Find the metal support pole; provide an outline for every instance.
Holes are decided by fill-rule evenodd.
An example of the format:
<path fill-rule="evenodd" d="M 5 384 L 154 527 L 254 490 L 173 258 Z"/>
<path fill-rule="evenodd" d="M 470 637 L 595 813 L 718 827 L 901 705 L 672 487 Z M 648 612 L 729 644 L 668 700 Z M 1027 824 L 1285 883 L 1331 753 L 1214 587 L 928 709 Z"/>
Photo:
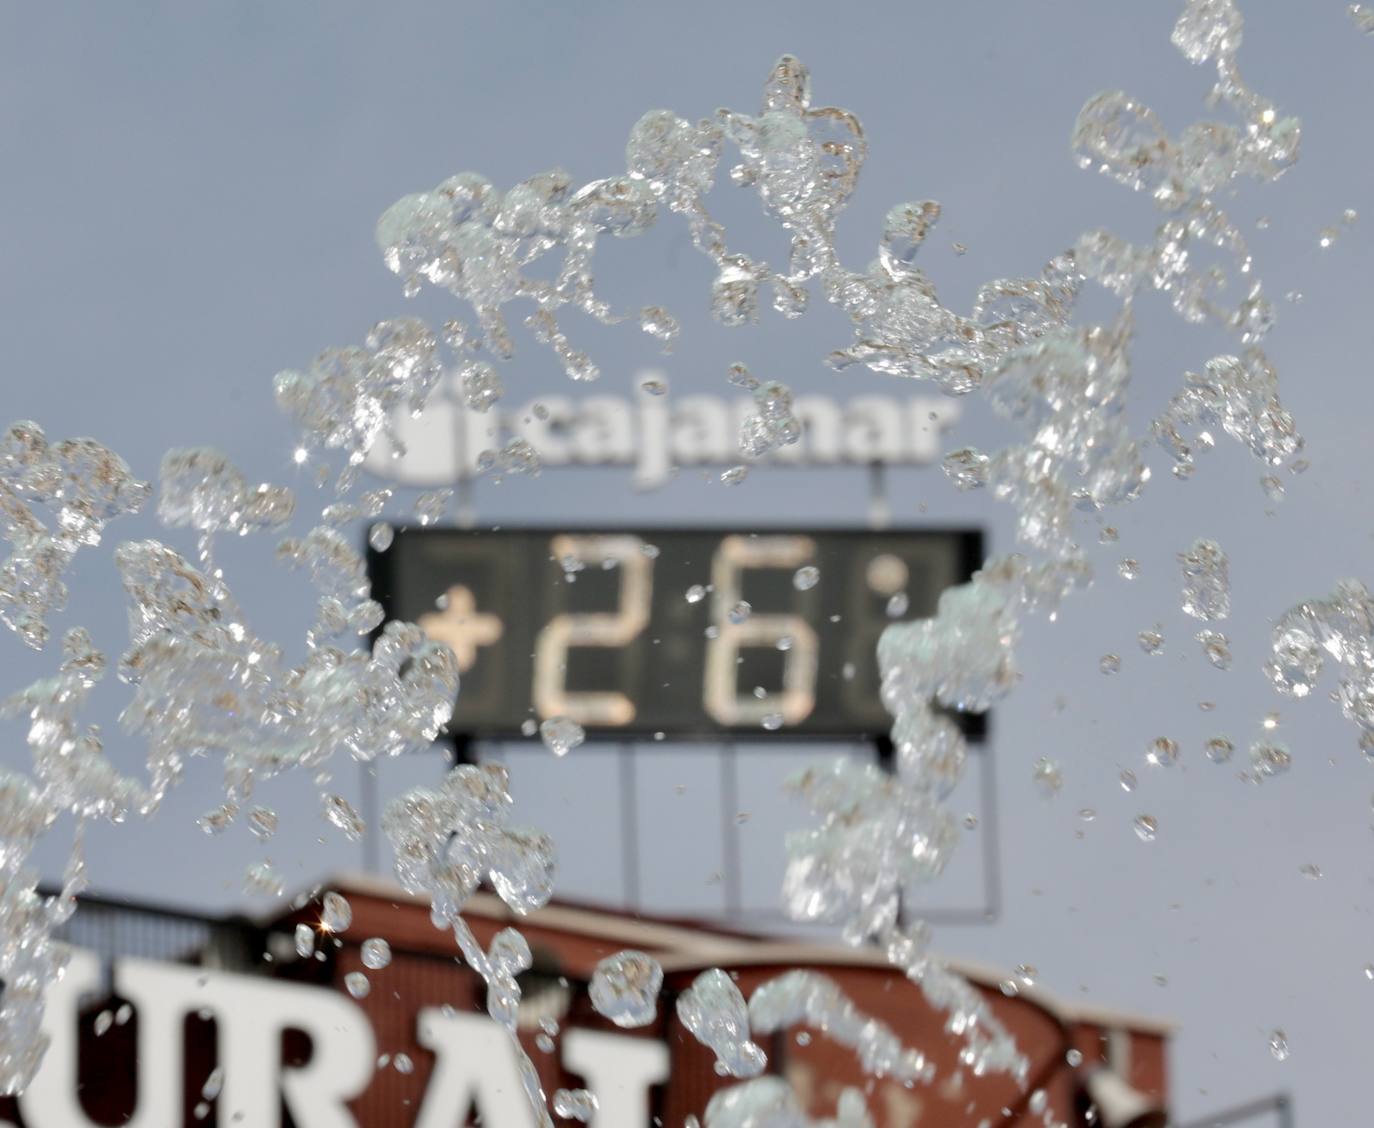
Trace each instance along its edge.
<path fill-rule="evenodd" d="M 742 915 L 742 866 L 737 816 L 739 812 L 737 760 L 735 742 L 727 737 L 721 744 L 722 856 L 723 878 L 727 914 L 733 919 Z"/>
<path fill-rule="evenodd" d="M 891 523 L 891 508 L 887 494 L 887 468 L 882 462 L 874 461 L 869 466 L 868 524 L 872 530 L 887 529 Z"/>

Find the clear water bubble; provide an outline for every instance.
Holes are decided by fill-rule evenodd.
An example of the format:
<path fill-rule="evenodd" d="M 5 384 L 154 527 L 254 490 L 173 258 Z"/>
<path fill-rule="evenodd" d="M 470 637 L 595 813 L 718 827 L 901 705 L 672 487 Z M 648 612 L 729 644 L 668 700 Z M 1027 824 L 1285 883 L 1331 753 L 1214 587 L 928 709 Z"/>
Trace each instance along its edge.
<path fill-rule="evenodd" d="M 1177 763 L 1180 753 L 1179 744 L 1174 740 L 1167 737 L 1158 737 L 1151 742 L 1146 751 L 1146 762 L 1153 767 L 1170 767 Z"/>
<path fill-rule="evenodd" d="M 1184 579 L 1182 602 L 1183 611 L 1192 617 L 1206 621 L 1224 620 L 1230 613 L 1229 562 L 1227 555 L 1216 541 L 1198 538 L 1189 549 L 1178 556 Z"/>
<path fill-rule="evenodd" d="M 279 820 L 276 812 L 267 807 L 257 806 L 250 810 L 248 816 L 248 823 L 250 830 L 259 841 L 265 841 L 271 838 L 276 832 Z"/>
<path fill-rule="evenodd" d="M 359 971 L 355 971 L 345 974 L 345 985 L 348 992 L 354 999 L 363 999 L 370 993 L 371 987 L 370 981 L 365 974 Z"/>
<path fill-rule="evenodd" d="M 565 1089 L 561 1088 L 554 1091 L 552 1103 L 554 1114 L 562 1118 L 582 1122 L 591 1122 L 599 1108 L 599 1103 L 595 1095 L 586 1089 Z"/>
<path fill-rule="evenodd" d="M 544 744 L 555 756 L 561 757 L 582 744 L 585 739 L 585 732 L 581 725 L 567 717 L 560 716 L 550 718 L 541 723 L 539 731 Z"/>
<path fill-rule="evenodd" d="M 1261 739 L 1252 743 L 1250 749 L 1251 764 L 1256 776 L 1262 778 L 1270 778 L 1287 772 L 1291 766 L 1292 758 L 1287 746 L 1279 742 L 1266 739 Z"/>
<path fill-rule="evenodd" d="M 321 926 L 325 931 L 335 933 L 346 931 L 352 922 L 352 908 L 346 898 L 337 892 L 329 891 L 322 897 Z"/>
<path fill-rule="evenodd" d="M 394 527 L 386 522 L 379 522 L 372 525 L 369 530 L 368 538 L 370 546 L 377 552 L 384 552 L 389 549 L 394 541 L 395 533 Z"/>
<path fill-rule="evenodd" d="M 243 891 L 248 894 L 280 897 L 284 892 L 284 881 L 278 870 L 269 862 L 253 863 L 246 868 L 243 884 Z"/>
<path fill-rule="evenodd" d="M 1162 632 L 1156 627 L 1141 631 L 1138 635 L 1138 642 L 1142 651 L 1150 655 L 1158 655 L 1164 652 L 1164 640 Z"/>
<path fill-rule="evenodd" d="M 816 566 L 806 565 L 799 568 L 794 572 L 792 581 L 794 589 L 798 591 L 807 591 L 815 588 L 820 579 L 820 571 Z"/>
<path fill-rule="evenodd" d="M 1047 757 L 1042 757 L 1035 762 L 1032 776 L 1033 782 L 1043 798 L 1050 799 L 1055 797 L 1062 790 L 1063 780 L 1059 763 Z"/>
<path fill-rule="evenodd" d="M 1099 661 L 1099 669 L 1102 674 L 1108 675 L 1117 673 L 1120 669 L 1121 664 L 1119 656 L 1115 654 L 1105 654 Z"/>
<path fill-rule="evenodd" d="M 626 950 L 600 961 L 595 967 L 589 989 L 589 997 L 596 1012 L 621 1027 L 629 1028 L 647 1025 L 656 1018 L 658 998 L 663 979 L 662 969 L 654 958 L 640 951 Z"/>
<path fill-rule="evenodd" d="M 295 951 L 302 958 L 310 958 L 315 952 L 315 931 L 309 924 L 301 923 L 296 926 L 294 934 Z"/>
<path fill-rule="evenodd" d="M 486 413 L 501 399 L 504 389 L 500 375 L 492 365 L 483 361 L 471 361 L 463 368 L 460 378 L 461 395 L 465 406 L 478 413 Z"/>
<path fill-rule="evenodd" d="M 389 944 L 385 939 L 375 937 L 364 940 L 360 948 L 361 959 L 365 967 L 371 970 L 380 970 L 388 966 L 391 961 L 391 950 Z"/>
<path fill-rule="evenodd" d="M 1220 736 L 1209 738 L 1206 742 L 1204 748 L 1208 759 L 1215 763 L 1224 763 L 1229 761 L 1234 753 L 1234 743 L 1225 737 Z"/>
<path fill-rule="evenodd" d="M 1158 824 L 1154 816 L 1146 814 L 1141 814 L 1134 819 L 1133 828 L 1138 838 L 1145 842 L 1154 842 L 1157 836 Z"/>
<path fill-rule="evenodd" d="M 1203 630 L 1196 635 L 1196 639 L 1201 645 L 1205 656 L 1213 667 L 1222 670 L 1229 670 L 1232 663 L 1232 654 L 1230 648 L 1229 640 L 1225 634 L 1212 630 Z"/>
<path fill-rule="evenodd" d="M 750 1040 L 750 1013 L 739 988 L 727 974 L 718 968 L 702 972 L 677 999 L 676 1012 L 685 1029 L 715 1053 L 719 1065 L 726 1075 L 744 1078 L 757 1076 L 766 1067 L 767 1057 L 762 1048 Z"/>

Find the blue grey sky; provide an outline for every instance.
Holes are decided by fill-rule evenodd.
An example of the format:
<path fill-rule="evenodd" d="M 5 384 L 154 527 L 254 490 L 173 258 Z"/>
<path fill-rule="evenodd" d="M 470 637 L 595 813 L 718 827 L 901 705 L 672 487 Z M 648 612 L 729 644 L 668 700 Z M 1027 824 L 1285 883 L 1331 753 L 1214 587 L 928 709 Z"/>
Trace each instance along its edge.
<path fill-rule="evenodd" d="M 525 3 L 149 3 L 0 4 L 0 418 L 37 420 L 55 437 L 90 435 L 117 449 L 148 479 L 167 446 L 217 445 L 253 478 L 308 488 L 271 399 L 270 377 L 329 346 L 359 342 L 375 320 L 410 311 L 438 323 L 451 311 L 441 294 L 406 303 L 372 243 L 374 219 L 395 198 L 471 168 L 504 185 L 558 164 L 581 182 L 622 170 L 625 135 L 641 111 L 662 106 L 696 118 L 724 105 L 752 111 L 771 63 L 786 50 L 811 66 L 815 99 L 859 114 L 872 147 L 859 189 L 841 221 L 840 246 L 852 264 L 868 261 L 888 206 L 933 197 L 945 207 L 924 264 L 951 304 L 967 306 L 981 280 L 1032 272 L 1090 226 L 1141 238 L 1155 221 L 1148 201 L 1074 166 L 1067 142 L 1077 108 L 1101 88 L 1122 88 L 1156 108 L 1172 131 L 1203 116 L 1209 72 L 1191 67 L 1167 43 L 1177 4 L 1093 0 L 872 3 Z M 1032 623 L 1020 652 L 1025 681 L 993 718 L 1006 905 L 996 926 L 942 928 L 943 950 L 1008 966 L 1031 963 L 1051 990 L 1173 1018 L 1181 1024 L 1172 1061 L 1177 1112 L 1187 1118 L 1279 1088 L 1295 1094 L 1300 1125 L 1350 1122 L 1372 1096 L 1362 1060 L 1374 1039 L 1370 810 L 1374 773 L 1322 689 L 1301 704 L 1277 700 L 1260 671 L 1270 618 L 1348 575 L 1371 579 L 1368 457 L 1370 248 L 1374 185 L 1368 109 L 1374 102 L 1374 44 L 1356 32 L 1340 3 L 1248 3 L 1242 66 L 1251 83 L 1304 121 L 1303 159 L 1278 185 L 1242 188 L 1233 213 L 1253 227 L 1258 270 L 1274 297 L 1295 291 L 1268 343 L 1313 464 L 1271 516 L 1250 456 L 1225 442 L 1182 484 L 1160 464 L 1143 500 L 1114 517 L 1122 542 L 1097 550 L 1100 580 L 1053 623 Z M 837 375 L 821 362 L 849 333 L 833 309 L 728 332 L 705 316 L 709 267 L 672 220 L 644 237 L 605 248 L 606 295 L 619 304 L 661 302 L 683 317 L 683 342 L 665 363 L 639 334 L 569 323 L 602 363 L 604 390 L 628 394 L 642 366 L 663 367 L 676 390 L 725 391 L 724 365 L 742 358 L 761 376 L 838 396 L 921 391 L 855 368 Z M 731 491 L 688 472 L 655 494 L 635 495 L 623 471 L 576 471 L 477 489 L 482 521 L 793 523 L 861 523 L 868 484 L 860 471 L 774 471 Z M 215 765 L 199 761 L 155 822 L 91 834 L 91 880 L 100 891 L 216 909 L 240 905 L 243 867 L 264 854 L 243 827 L 211 842 L 193 824 L 218 794 Z M 616 862 L 620 844 L 592 837 L 574 813 L 606 804 L 610 775 L 594 749 L 583 764 L 523 762 L 516 797 L 530 821 L 563 822 L 573 891 Z M 1232 557 L 1234 670 L 1207 667 L 1180 610 L 1176 554 L 1201 534 L 1220 540 Z M 1154 299 L 1141 312 L 1132 418 L 1142 426 L 1193 368 L 1232 345 L 1213 331 L 1185 327 Z M 306 627 L 305 581 L 275 569 L 266 539 L 223 546 L 227 579 L 265 634 L 297 641 Z M 303 780 L 270 792 L 283 824 L 270 853 L 294 884 L 361 864 L 361 852 L 326 832 Z M 956 495 L 937 471 L 894 472 L 889 491 L 896 524 L 983 523 L 996 550 L 1011 547 L 1006 513 L 982 496 Z M 122 648 L 125 610 L 107 546 L 78 558 L 62 627 L 82 622 L 112 654 Z M 1273 708 L 1295 759 L 1290 775 L 1257 789 L 1202 757 L 1202 741 L 1219 733 L 1246 747 Z M 675 783 L 706 796 L 714 784 L 699 758 L 667 751 L 640 779 L 645 813 L 691 832 Z M 743 247 L 776 257 L 784 244 L 749 194 L 724 185 L 712 201 Z M 712 866 L 661 857 L 653 876 L 654 908 L 700 908 Z M 544 350 L 524 339 L 506 381 L 515 402 L 568 387 Z M 780 770 L 762 769 L 750 825 L 761 857 L 766 831 L 796 820 L 771 788 Z M 111 679 L 96 695 L 112 758 L 133 771 L 140 750 L 117 734 L 120 687 Z M 9 634 L 0 635 L 0 667 L 13 687 L 51 670 Z M 384 795 L 439 775 L 437 757 L 383 766 Z M 1047 802 L 1031 786 L 1032 764 L 1046 754 L 1062 762 L 1065 790 Z M 1147 772 L 1144 746 L 1164 734 L 1184 746 L 1177 769 Z M 992 445 L 1006 436 L 970 406 L 959 440 Z M 1368 215 L 1325 251 L 1317 234 L 1352 206 Z M 148 514 L 109 529 L 109 541 L 159 534 Z M 931 899 L 977 895 L 967 863 Z M 1158 622 L 1166 653 L 1147 659 L 1134 636 Z M 1130 824 L 1142 812 L 1159 819 L 1158 841 L 1138 842 Z M 1279 1064 L 1267 1051 L 1271 1028 L 1286 1030 L 1293 1056 Z M 9 726 L 4 761 L 22 761 L 21 730 Z M 1115 679 L 1096 671 L 1106 652 L 1123 657 Z M 1139 559 L 1140 579 L 1118 579 L 1118 560 Z M 39 859 L 52 877 L 63 853 L 57 841 Z M 356 790 L 356 767 L 339 764 L 340 787 Z M 1116 781 L 1124 766 L 1141 777 L 1130 795 Z M 977 807 L 969 783 L 955 801 Z"/>

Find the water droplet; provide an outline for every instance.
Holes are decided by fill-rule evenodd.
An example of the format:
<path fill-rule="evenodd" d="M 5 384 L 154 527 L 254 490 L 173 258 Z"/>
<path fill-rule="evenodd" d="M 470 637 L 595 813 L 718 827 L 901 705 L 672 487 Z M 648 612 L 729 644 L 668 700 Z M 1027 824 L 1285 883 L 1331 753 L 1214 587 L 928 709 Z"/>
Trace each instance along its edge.
<path fill-rule="evenodd" d="M 469 409 L 478 413 L 485 413 L 499 401 L 503 393 L 503 384 L 499 374 L 491 364 L 483 361 L 472 361 L 464 369 L 461 378 L 461 391 L 463 402 Z"/>
<path fill-rule="evenodd" d="M 956 450 L 949 453 L 943 458 L 942 467 L 943 471 L 957 489 L 964 491 L 982 488 L 987 484 L 991 467 L 991 458 L 973 448 L 969 447 Z"/>
<path fill-rule="evenodd" d="M 1164 639 L 1161 632 L 1157 627 L 1139 632 L 1138 639 L 1140 647 L 1147 655 L 1158 655 L 1164 652 Z"/>
<path fill-rule="evenodd" d="M 374 970 L 381 970 L 388 966 L 391 961 L 391 952 L 388 941 L 381 938 L 369 938 L 361 944 L 361 959 L 365 967 Z"/>
<path fill-rule="evenodd" d="M 1152 815 L 1142 814 L 1135 819 L 1133 826 L 1137 837 L 1143 842 L 1153 842 L 1157 835 L 1157 821 Z"/>
<path fill-rule="evenodd" d="M 1153 767 L 1171 767 L 1178 761 L 1180 751 L 1179 746 L 1173 739 L 1166 737 L 1159 737 L 1151 742 L 1146 753 L 1146 762 Z"/>
<path fill-rule="evenodd" d="M 1115 674 L 1119 671 L 1121 663 L 1119 656 L 1112 654 L 1106 654 L 1099 661 L 1099 668 L 1101 673 L 1105 675 Z"/>
<path fill-rule="evenodd" d="M 816 567 L 809 564 L 796 570 L 793 576 L 793 585 L 795 590 L 802 591 L 810 590 L 816 586 L 820 578 L 820 570 Z"/>
<path fill-rule="evenodd" d="M 758 380 L 743 363 L 736 362 L 729 367 L 727 376 L 730 383 L 735 386 L 749 390 L 757 388 L 759 384 Z"/>
<path fill-rule="evenodd" d="M 296 926 L 294 936 L 296 951 L 301 958 L 308 958 L 313 955 L 315 944 L 315 931 L 309 924 L 301 923 Z"/>
<path fill-rule="evenodd" d="M 268 862 L 261 862 L 249 866 L 245 872 L 243 887 L 245 893 L 281 897 L 284 891 L 284 881 L 274 866 Z"/>
<path fill-rule="evenodd" d="M 393 526 L 386 522 L 377 522 L 370 527 L 368 537 L 370 546 L 377 552 L 383 552 L 390 548 L 394 540 L 395 531 Z"/>
<path fill-rule="evenodd" d="M 1317 880 L 1323 878 L 1323 873 L 1319 866 L 1313 863 L 1305 863 L 1299 866 L 1299 871 L 1302 876 L 1311 880 Z"/>
<path fill-rule="evenodd" d="M 746 601 L 740 600 L 731 607 L 728 613 L 728 617 L 730 622 L 737 625 L 742 624 L 749 619 L 752 609 L 750 604 Z"/>
<path fill-rule="evenodd" d="M 1191 617 L 1206 621 L 1222 620 L 1228 617 L 1230 609 L 1229 576 L 1229 559 L 1217 541 L 1198 538 L 1187 551 L 1178 556 L 1183 575 L 1182 610 Z"/>
<path fill-rule="evenodd" d="M 1118 542 L 1119 536 L 1119 532 L 1114 526 L 1105 526 L 1100 530 L 1098 538 L 1100 544 L 1106 544 Z"/>
<path fill-rule="evenodd" d="M 1251 744 L 1250 752 L 1252 767 L 1259 778 L 1269 778 L 1285 773 L 1291 766 L 1291 755 L 1286 746 L 1279 742 L 1268 740 L 1258 740 Z"/>
<path fill-rule="evenodd" d="M 1227 636 L 1214 630 L 1203 630 L 1196 635 L 1196 640 L 1202 645 L 1204 654 L 1213 667 L 1222 670 L 1229 670 L 1232 663 L 1232 657 Z"/>
<path fill-rule="evenodd" d="M 1204 747 L 1208 759 L 1215 763 L 1224 763 L 1230 760 L 1234 751 L 1234 745 L 1230 740 L 1224 737 L 1218 736 L 1207 740 Z"/>
<path fill-rule="evenodd" d="M 258 806 L 249 811 L 248 822 L 251 831 L 259 841 L 266 841 L 274 835 L 278 826 L 278 815 L 269 808 Z"/>
<path fill-rule="evenodd" d="M 692 584 L 686 591 L 685 595 L 686 601 L 690 604 L 695 604 L 701 602 L 704 598 L 706 594 L 706 588 L 700 584 Z"/>
<path fill-rule="evenodd" d="M 888 617 L 894 619 L 899 618 L 906 614 L 909 608 L 909 595 L 903 590 L 891 596 L 887 602 L 885 610 Z"/>
<path fill-rule="evenodd" d="M 1133 792 L 1137 784 L 1137 778 L 1134 772 L 1129 769 L 1123 769 L 1119 776 L 1120 785 L 1125 792 Z"/>
<path fill-rule="evenodd" d="M 409 1074 L 414 1070 L 413 1061 L 409 1055 L 403 1051 L 395 1054 L 392 1059 L 392 1066 L 398 1073 L 405 1074 Z"/>
<path fill-rule="evenodd" d="M 1282 1062 L 1287 1060 L 1290 1055 L 1290 1049 L 1284 1030 L 1275 1028 L 1271 1033 L 1269 1039 L 1269 1045 L 1270 1053 L 1276 1061 Z"/>
<path fill-rule="evenodd" d="M 560 1089 L 554 1091 L 552 1105 L 555 1115 L 562 1118 L 586 1122 L 592 1121 L 599 1107 L 599 1103 L 595 1095 L 586 1089 Z"/>
<path fill-rule="evenodd" d="M 1118 564 L 1118 572 L 1121 577 L 1127 580 L 1133 580 L 1139 576 L 1139 562 L 1132 558 L 1125 558 Z"/>
<path fill-rule="evenodd" d="M 664 975 L 657 961 L 645 953 L 626 949 L 596 964 L 589 989 L 589 997 L 596 1012 L 621 1027 L 627 1028 L 645 1026 L 656 1017 L 658 997 Z"/>
<path fill-rule="evenodd" d="M 364 973 L 357 971 L 352 971 L 345 976 L 345 983 L 348 993 L 355 999 L 365 998 L 370 992 L 371 987 L 370 982 Z"/>
<path fill-rule="evenodd" d="M 336 933 L 346 931 L 352 921 L 352 909 L 346 898 L 336 892 L 331 891 L 325 893 L 322 901 L 321 924 L 325 931 Z"/>
<path fill-rule="evenodd" d="M 643 391 L 652 396 L 662 396 L 667 394 L 668 390 L 668 385 L 664 380 L 656 378 L 650 378 L 641 382 L 640 386 Z"/>
<path fill-rule="evenodd" d="M 585 732 L 581 725 L 569 718 L 560 716 L 547 719 L 540 725 L 540 733 L 545 746 L 555 755 L 561 757 L 584 742 Z"/>
<path fill-rule="evenodd" d="M 784 716 L 780 713 L 771 713 L 764 716 L 760 722 L 762 727 L 768 731 L 776 731 L 781 728 L 784 722 Z"/>
<path fill-rule="evenodd" d="M 1063 782 L 1060 766 L 1054 761 L 1046 757 L 1042 757 L 1036 761 L 1033 771 L 1032 779 L 1043 798 L 1052 799 L 1062 790 Z"/>
<path fill-rule="evenodd" d="M 737 485 L 743 482 L 747 478 L 750 468 L 746 465 L 740 464 L 728 468 L 720 473 L 720 482 L 729 485 Z"/>

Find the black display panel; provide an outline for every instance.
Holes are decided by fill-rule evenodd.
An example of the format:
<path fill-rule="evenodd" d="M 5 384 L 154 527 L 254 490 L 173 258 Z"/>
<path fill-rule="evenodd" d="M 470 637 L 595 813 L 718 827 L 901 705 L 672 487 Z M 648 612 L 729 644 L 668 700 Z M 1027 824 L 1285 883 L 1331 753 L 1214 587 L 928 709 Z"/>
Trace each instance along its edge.
<path fill-rule="evenodd" d="M 530 735 L 530 722 L 565 715 L 581 723 L 591 737 L 669 738 L 782 734 L 882 738 L 892 721 L 880 703 L 875 648 L 880 631 L 893 622 L 931 616 L 941 590 L 967 579 L 983 559 L 980 533 L 961 530 L 771 530 L 745 534 L 725 529 L 487 529 L 399 528 L 389 549 L 367 554 L 374 594 L 390 618 L 410 620 L 453 647 L 463 673 L 450 733 L 475 737 Z"/>

